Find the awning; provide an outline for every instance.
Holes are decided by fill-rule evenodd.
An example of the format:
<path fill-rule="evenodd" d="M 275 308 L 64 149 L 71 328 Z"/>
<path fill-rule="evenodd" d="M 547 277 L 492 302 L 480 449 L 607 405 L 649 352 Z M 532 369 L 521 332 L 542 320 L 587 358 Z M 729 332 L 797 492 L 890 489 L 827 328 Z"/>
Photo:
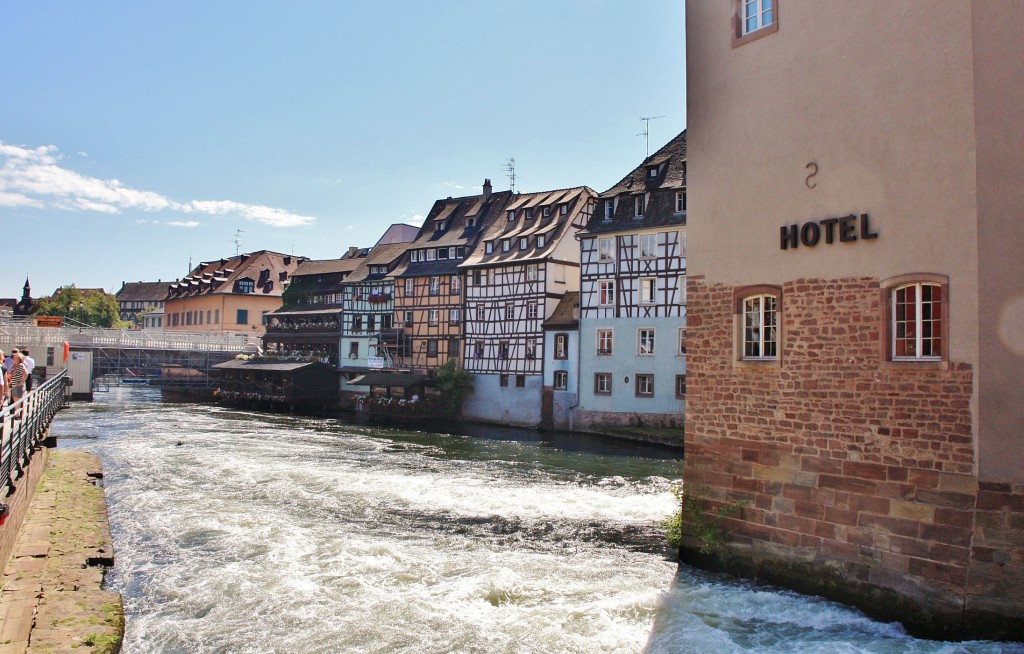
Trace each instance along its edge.
<path fill-rule="evenodd" d="M 408 388 L 426 381 L 431 378 L 426 375 L 407 373 L 370 372 L 354 378 L 348 382 L 350 385 L 369 386 L 394 386 Z"/>
<path fill-rule="evenodd" d="M 256 363 L 248 361 L 236 360 L 232 360 L 214 365 L 213 368 L 220 369 L 276 371 L 288 372 L 311 366 L 320 365 L 324 365 L 317 362 L 280 362 L 276 363 L 264 362 Z"/>

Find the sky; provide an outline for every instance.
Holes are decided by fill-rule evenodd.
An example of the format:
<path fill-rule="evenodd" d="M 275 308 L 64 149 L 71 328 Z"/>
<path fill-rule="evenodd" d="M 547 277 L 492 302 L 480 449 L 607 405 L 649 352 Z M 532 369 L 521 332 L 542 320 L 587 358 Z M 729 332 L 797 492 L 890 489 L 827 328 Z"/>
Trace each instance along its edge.
<path fill-rule="evenodd" d="M 420 224 L 436 199 L 478 194 L 486 177 L 497 190 L 509 189 L 508 159 L 515 158 L 516 190 L 531 192 L 586 185 L 600 192 L 612 186 L 646 157 L 645 123 L 652 152 L 685 128 L 684 3 L 680 0 L 394 0 L 387 2 L 340 0 L 173 0 L 37 1 L 0 3 L 0 225 L 4 239 L 0 297 L 20 297 L 27 276 L 37 299 L 67 284 L 116 292 L 124 281 L 171 281 L 189 273 L 189 264 L 264 249 L 319 259 L 337 258 L 351 246 L 370 247 L 392 222 Z"/>

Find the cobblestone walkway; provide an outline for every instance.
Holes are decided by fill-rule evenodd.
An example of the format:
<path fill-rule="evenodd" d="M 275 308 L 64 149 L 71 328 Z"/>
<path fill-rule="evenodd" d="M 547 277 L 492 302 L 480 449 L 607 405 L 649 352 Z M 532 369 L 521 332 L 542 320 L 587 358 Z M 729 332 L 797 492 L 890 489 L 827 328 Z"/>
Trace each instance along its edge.
<path fill-rule="evenodd" d="M 114 562 L 103 490 L 97 484 L 102 477 L 99 460 L 95 456 L 81 452 L 55 450 L 51 454 L 45 471 L 33 498 L 13 556 L 7 567 L 0 592 L 0 654 L 78 652 L 112 653 L 119 651 L 123 630 L 123 613 L 120 595 L 101 590 L 104 570 Z"/>

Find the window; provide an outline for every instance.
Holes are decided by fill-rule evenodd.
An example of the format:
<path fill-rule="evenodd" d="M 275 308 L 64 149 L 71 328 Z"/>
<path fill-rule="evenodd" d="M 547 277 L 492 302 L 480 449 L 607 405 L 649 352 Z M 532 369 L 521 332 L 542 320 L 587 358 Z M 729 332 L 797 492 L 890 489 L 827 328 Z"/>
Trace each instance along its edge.
<path fill-rule="evenodd" d="M 538 266 L 535 264 L 531 264 L 526 266 L 526 277 L 527 281 L 536 281 L 538 277 Z"/>
<path fill-rule="evenodd" d="M 653 397 L 654 393 L 654 376 L 650 374 L 637 374 L 635 377 L 635 393 L 637 397 Z"/>
<path fill-rule="evenodd" d="M 531 303 L 533 302 L 527 304 L 527 317 L 531 319 L 536 319 L 539 314 L 539 303 Z"/>
<path fill-rule="evenodd" d="M 529 208 L 525 209 L 524 219 L 529 220 L 533 218 L 534 214 L 533 210 L 532 208 Z"/>
<path fill-rule="evenodd" d="M 430 326 L 434 326 L 438 325 L 439 314 L 439 310 L 435 309 L 431 309 L 428 313 L 428 323 Z"/>
<path fill-rule="evenodd" d="M 429 295 L 436 295 L 439 293 L 439 289 L 440 277 L 434 276 L 430 277 L 429 284 Z"/>
<path fill-rule="evenodd" d="M 459 324 L 460 320 L 460 308 L 453 308 L 449 310 L 449 324 Z"/>
<path fill-rule="evenodd" d="M 642 278 L 640 281 L 640 292 L 639 303 L 644 304 L 651 304 L 655 303 L 656 295 L 656 280 L 653 278 Z"/>
<path fill-rule="evenodd" d="M 656 178 L 658 175 L 658 168 L 656 167 L 651 167 L 648 171 L 648 177 L 652 179 Z"/>
<path fill-rule="evenodd" d="M 769 26 L 773 24 L 773 4 L 774 0 L 742 0 L 743 7 L 742 26 L 742 34 L 745 35 Z"/>
<path fill-rule="evenodd" d="M 375 331 L 376 316 L 373 314 L 368 314 L 366 317 L 367 327 L 367 331 L 371 332 Z"/>
<path fill-rule="evenodd" d="M 657 234 L 643 234 L 639 236 L 640 246 L 639 256 L 642 258 L 652 258 L 656 256 L 657 252 Z"/>
<path fill-rule="evenodd" d="M 507 218 L 509 222 L 514 221 L 516 217 L 516 212 L 513 210 L 509 210 L 511 211 L 507 211 Z"/>
<path fill-rule="evenodd" d="M 502 359 L 507 359 L 509 356 L 509 341 L 500 341 L 498 349 L 498 357 Z"/>
<path fill-rule="evenodd" d="M 483 358 L 484 354 L 484 345 L 483 341 L 475 341 L 474 343 L 473 358 Z"/>
<path fill-rule="evenodd" d="M 597 355 L 608 355 L 612 354 L 613 344 L 613 329 L 598 329 L 596 333 L 597 335 Z"/>
<path fill-rule="evenodd" d="M 609 262 L 614 261 L 615 251 L 615 238 L 600 238 L 598 241 L 598 262 Z"/>
<path fill-rule="evenodd" d="M 567 390 L 568 382 L 568 375 L 567 371 L 563 371 L 559 370 L 554 372 L 554 390 Z"/>
<path fill-rule="evenodd" d="M 686 191 L 677 191 L 675 195 L 675 213 L 686 213 Z"/>
<path fill-rule="evenodd" d="M 614 280 L 602 280 L 598 282 L 598 304 L 601 306 L 612 306 L 615 302 L 615 284 Z"/>
<path fill-rule="evenodd" d="M 561 204 L 559 208 L 559 211 L 560 215 L 566 215 L 568 214 L 569 206 L 568 204 Z"/>
<path fill-rule="evenodd" d="M 563 359 L 563 360 L 568 358 L 568 333 L 556 333 L 554 339 L 554 359 Z"/>
<path fill-rule="evenodd" d="M 237 292 L 246 294 L 254 292 L 254 281 L 250 279 L 240 279 L 237 283 Z"/>
<path fill-rule="evenodd" d="M 461 290 L 461 278 L 457 275 L 452 275 L 450 278 L 449 289 L 449 293 L 455 295 L 459 294 Z"/>
<path fill-rule="evenodd" d="M 536 237 L 536 244 L 537 248 L 544 248 L 546 243 L 546 235 L 542 234 Z"/>
<path fill-rule="evenodd" d="M 542 211 L 543 217 L 548 218 L 551 214 L 551 207 L 549 206 L 544 206 Z"/>
<path fill-rule="evenodd" d="M 350 342 L 349 351 L 349 359 L 359 359 L 359 345 L 358 341 L 354 341 Z"/>
<path fill-rule="evenodd" d="M 499 383 L 500 387 L 508 387 L 508 378 L 509 378 L 508 374 L 501 374 L 499 378 Z"/>
<path fill-rule="evenodd" d="M 438 353 L 438 341 L 434 340 L 429 340 L 426 342 L 427 346 L 427 357 L 437 357 Z"/>
<path fill-rule="evenodd" d="M 381 329 L 390 329 L 392 326 L 393 316 L 390 314 L 383 314 L 381 317 Z"/>
<path fill-rule="evenodd" d="M 777 297 L 770 295 L 756 295 L 744 299 L 742 304 L 743 318 L 743 359 L 775 359 L 777 355 Z"/>
<path fill-rule="evenodd" d="M 361 332 L 363 327 L 363 315 L 354 315 L 353 318 L 352 328 L 353 332 Z"/>
<path fill-rule="evenodd" d="M 519 249 L 521 250 L 525 250 L 528 248 L 528 244 L 529 240 L 528 237 L 523 236 L 525 237 L 520 237 L 519 242 Z"/>
<path fill-rule="evenodd" d="M 502 252 L 509 252 L 511 247 L 511 239 L 503 239 L 502 242 Z"/>
<path fill-rule="evenodd" d="M 448 338 L 448 355 L 451 357 L 455 357 L 459 356 L 460 351 L 459 341 L 458 337 Z"/>
<path fill-rule="evenodd" d="M 653 356 L 655 352 L 655 328 L 643 328 L 638 330 L 638 348 L 637 353 L 641 356 Z"/>
<path fill-rule="evenodd" d="M 645 203 L 645 198 L 642 194 L 635 197 L 635 208 L 634 217 L 641 217 L 644 215 Z"/>
<path fill-rule="evenodd" d="M 413 296 L 414 292 L 415 282 L 413 278 L 406 278 L 404 284 L 404 292 L 406 296 Z"/>
<path fill-rule="evenodd" d="M 686 352 L 686 327 L 681 327 L 683 328 L 678 328 L 677 351 L 677 356 L 685 356 Z"/>
<path fill-rule="evenodd" d="M 677 297 L 677 303 L 681 305 L 686 305 L 687 297 L 686 275 L 679 275 L 677 285 L 678 290 Z"/>
<path fill-rule="evenodd" d="M 478 269 L 473 271 L 472 276 L 473 274 L 473 284 L 476 286 L 480 286 L 482 283 L 482 271 Z"/>
<path fill-rule="evenodd" d="M 614 200 L 605 200 L 604 207 L 604 220 L 608 221 L 612 219 L 614 212 Z"/>
<path fill-rule="evenodd" d="M 605 373 L 595 373 L 594 378 L 594 393 L 597 395 L 611 395 L 612 391 L 612 378 L 611 373 Z"/>
<path fill-rule="evenodd" d="M 686 392 L 686 374 L 680 375 L 675 375 L 675 396 L 677 399 L 681 399 L 685 398 Z"/>
<path fill-rule="evenodd" d="M 426 250 L 426 260 L 429 261 L 434 261 L 436 258 L 436 250 L 432 248 Z"/>
<path fill-rule="evenodd" d="M 248 310 L 244 309 L 238 309 L 236 312 L 236 324 L 243 325 L 248 324 Z"/>
<path fill-rule="evenodd" d="M 211 310 L 207 310 L 206 313 L 206 324 L 212 324 L 211 321 Z"/>
<path fill-rule="evenodd" d="M 515 306 L 512 304 L 505 304 L 505 320 L 511 321 L 515 319 Z"/>
<path fill-rule="evenodd" d="M 403 323 L 404 321 L 404 326 L 409 327 L 413 327 L 413 311 L 404 311 L 404 316 Z"/>
<path fill-rule="evenodd" d="M 215 309 L 214 312 L 214 318 L 215 316 L 214 324 L 220 324 L 219 313 L 219 309 Z"/>
<path fill-rule="evenodd" d="M 449 248 L 437 248 L 437 260 L 447 260 L 448 258 Z"/>
<path fill-rule="evenodd" d="M 445 230 L 446 228 L 446 221 L 438 221 L 435 225 L 435 231 L 437 232 L 441 232 Z"/>
<path fill-rule="evenodd" d="M 516 375 L 516 382 L 515 384 L 517 388 L 525 388 L 525 375 Z"/>
<path fill-rule="evenodd" d="M 529 339 L 526 343 L 526 359 L 533 359 L 537 358 L 537 348 L 536 341 Z"/>
<path fill-rule="evenodd" d="M 489 254 L 493 253 L 494 249 L 494 245 L 493 241 L 486 241 L 485 244 L 485 254 Z"/>
<path fill-rule="evenodd" d="M 894 361 L 906 360 L 936 361 L 941 360 L 943 353 L 943 319 L 944 313 L 942 285 L 935 283 L 913 283 L 895 287 L 891 293 L 890 318 L 891 344 L 891 356 Z"/>

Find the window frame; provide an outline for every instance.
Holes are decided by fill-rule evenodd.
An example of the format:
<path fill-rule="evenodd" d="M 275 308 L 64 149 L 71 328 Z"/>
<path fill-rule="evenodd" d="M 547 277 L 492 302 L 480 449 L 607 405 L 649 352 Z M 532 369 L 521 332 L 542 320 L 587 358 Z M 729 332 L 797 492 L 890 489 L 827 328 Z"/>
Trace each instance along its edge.
<path fill-rule="evenodd" d="M 614 328 L 598 328 L 595 332 L 595 351 L 597 356 L 608 356 L 613 354 L 614 348 Z M 608 346 L 602 349 L 602 345 Z"/>
<path fill-rule="evenodd" d="M 733 29 L 732 47 L 736 48 L 779 31 L 779 0 L 769 0 L 771 4 L 772 22 L 766 25 L 762 23 L 759 27 L 747 31 L 745 21 L 745 8 L 748 0 L 734 0 Z M 761 7 L 765 0 L 754 0 Z M 761 12 L 758 12 L 760 24 Z"/>
<path fill-rule="evenodd" d="M 926 369 L 946 369 L 949 365 L 949 326 L 950 322 L 949 303 L 949 282 L 947 276 L 933 273 L 912 273 L 884 280 L 880 283 L 882 296 L 881 303 L 884 308 L 884 337 L 881 344 L 882 350 L 882 360 L 886 368 L 903 369 L 921 368 Z M 939 354 L 926 356 L 895 356 L 896 317 L 895 298 L 898 290 L 912 286 L 920 287 L 925 285 L 938 287 L 941 296 L 938 302 L 939 314 Z M 915 303 L 919 308 L 921 301 L 919 292 Z"/>
<path fill-rule="evenodd" d="M 615 236 L 611 237 L 599 237 L 597 244 L 597 263 L 615 263 L 616 257 Z M 606 244 L 608 252 L 604 252 Z"/>
<path fill-rule="evenodd" d="M 651 357 L 655 356 L 656 339 L 655 334 L 656 331 L 654 327 L 642 327 L 637 329 L 637 343 L 636 356 Z"/>
<path fill-rule="evenodd" d="M 568 390 L 568 372 L 564 370 L 556 370 L 553 374 L 553 390 L 560 391 L 564 391 Z"/>
<path fill-rule="evenodd" d="M 638 242 L 638 259 L 653 259 L 657 257 L 658 249 L 658 233 L 647 233 L 639 235 Z M 650 246 L 649 250 L 647 246 Z"/>
<path fill-rule="evenodd" d="M 638 373 L 634 375 L 634 384 L 635 396 L 639 398 L 654 398 L 654 374 L 648 373 Z M 647 386 L 646 390 L 641 389 L 642 386 Z"/>
<path fill-rule="evenodd" d="M 685 189 L 680 191 L 676 191 L 675 196 L 675 213 L 679 214 L 683 214 L 687 212 L 686 201 L 686 193 Z"/>
<path fill-rule="evenodd" d="M 651 277 L 639 278 L 638 297 L 638 304 L 643 305 L 652 305 L 657 303 L 657 278 Z"/>
<path fill-rule="evenodd" d="M 608 372 L 594 372 L 594 395 L 611 396 L 613 387 L 612 378 L 612 373 Z M 606 389 L 602 390 L 603 385 L 602 382 L 607 381 Z"/>
<path fill-rule="evenodd" d="M 598 281 L 598 307 L 614 307 L 616 299 L 616 285 L 614 279 L 603 279 Z"/>
<path fill-rule="evenodd" d="M 554 349 L 553 358 L 557 360 L 568 360 L 569 340 L 569 335 L 565 332 L 559 332 L 554 335 Z"/>
<path fill-rule="evenodd" d="M 676 357 L 686 357 L 686 345 L 687 327 L 677 327 L 677 346 Z"/>
<path fill-rule="evenodd" d="M 745 364 L 760 365 L 768 364 L 777 366 L 781 362 L 783 337 L 782 331 L 783 321 L 783 299 L 781 287 L 768 285 L 759 285 L 739 288 L 734 293 L 734 308 L 736 335 L 736 360 Z M 747 315 L 746 306 L 748 301 L 760 297 L 759 316 L 760 314 L 759 338 L 758 342 L 760 355 L 747 355 Z M 774 353 L 767 356 L 763 354 L 766 341 L 764 337 L 764 298 L 772 298 L 774 302 Z"/>
<path fill-rule="evenodd" d="M 685 399 L 686 395 L 686 374 L 675 374 L 675 385 L 674 387 L 676 399 Z"/>

